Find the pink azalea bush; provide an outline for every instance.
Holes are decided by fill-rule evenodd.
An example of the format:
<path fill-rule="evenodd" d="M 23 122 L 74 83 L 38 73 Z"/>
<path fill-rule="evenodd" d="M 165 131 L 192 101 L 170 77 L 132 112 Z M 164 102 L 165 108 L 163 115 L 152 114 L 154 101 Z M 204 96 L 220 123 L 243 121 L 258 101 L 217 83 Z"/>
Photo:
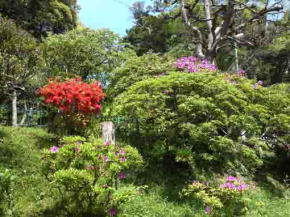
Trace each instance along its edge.
<path fill-rule="evenodd" d="M 183 196 L 190 197 L 201 202 L 204 206 L 204 210 L 205 214 L 211 215 L 211 214 L 215 215 L 219 215 L 221 210 L 229 216 L 235 216 L 240 214 L 244 212 L 245 208 L 247 205 L 246 201 L 247 194 L 252 187 L 251 185 L 247 184 L 241 179 L 234 176 L 226 176 L 222 181 L 221 185 L 210 185 L 207 183 L 200 182 L 198 181 L 194 181 L 187 186 L 187 187 L 183 189 L 182 194 Z"/>

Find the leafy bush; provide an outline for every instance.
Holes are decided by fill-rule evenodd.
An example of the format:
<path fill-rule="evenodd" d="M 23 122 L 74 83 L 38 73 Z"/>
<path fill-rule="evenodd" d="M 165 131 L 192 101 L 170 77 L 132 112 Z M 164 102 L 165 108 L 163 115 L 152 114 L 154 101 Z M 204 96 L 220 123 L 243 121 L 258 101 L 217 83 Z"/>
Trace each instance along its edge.
<path fill-rule="evenodd" d="M 137 150 L 129 146 L 120 147 L 120 146 L 111 144 L 108 142 L 104 143 L 99 140 L 92 141 L 90 142 L 81 137 L 65 137 L 60 146 L 54 146 L 49 149 L 44 151 L 43 160 L 43 172 L 50 182 L 51 191 L 59 190 L 59 194 L 54 195 L 63 208 L 60 212 L 66 216 L 91 216 L 95 215 L 102 216 L 106 216 L 105 212 L 110 214 L 115 213 L 119 203 L 126 201 L 138 193 L 138 188 L 133 186 L 122 186 L 120 189 L 120 182 L 127 178 L 136 168 L 142 164 L 142 159 Z"/>
<path fill-rule="evenodd" d="M 220 186 L 212 186 L 207 183 L 203 183 L 195 181 L 188 185 L 183 191 L 183 195 L 187 196 L 199 201 L 203 204 L 205 208 L 205 213 L 218 216 L 223 216 L 225 213 L 225 216 L 238 216 L 246 212 L 248 204 L 247 204 L 250 199 L 247 197 L 247 193 L 250 189 L 250 186 L 244 183 L 242 180 L 232 176 L 228 176 Z"/>
<path fill-rule="evenodd" d="M 205 175 L 204 171 L 240 173 L 247 174 L 254 172 L 264 164 L 274 153 L 271 148 L 276 145 L 265 136 L 269 130 L 275 131 L 282 127 L 282 133 L 286 133 L 289 125 L 289 93 L 282 101 L 274 100 L 276 109 L 272 109 L 273 105 L 269 105 L 268 98 L 283 97 L 283 93 L 262 87 L 259 83 L 255 83 L 240 76 L 212 73 L 194 73 L 172 72 L 167 75 L 143 80 L 134 84 L 126 91 L 117 97 L 113 105 L 115 115 L 122 116 L 129 120 L 136 120 L 136 123 L 129 121 L 120 128 L 123 138 L 138 146 L 147 159 L 154 156 L 158 159 L 170 155 L 174 155 L 176 161 L 186 162 L 194 170 L 195 174 Z M 276 134 L 276 138 L 280 138 L 280 134 Z"/>

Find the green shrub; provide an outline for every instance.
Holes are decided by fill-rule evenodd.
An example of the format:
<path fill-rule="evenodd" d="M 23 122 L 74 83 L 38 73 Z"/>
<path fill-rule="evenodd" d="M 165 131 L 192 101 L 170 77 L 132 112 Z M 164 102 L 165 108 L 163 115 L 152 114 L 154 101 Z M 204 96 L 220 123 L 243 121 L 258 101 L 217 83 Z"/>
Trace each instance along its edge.
<path fill-rule="evenodd" d="M 126 186 L 122 185 L 125 179 L 136 169 L 142 164 L 142 159 L 135 148 L 128 146 L 113 145 L 108 142 L 104 143 L 100 140 L 87 141 L 81 137 L 65 137 L 59 146 L 53 146 L 48 150 L 44 150 L 43 155 L 43 171 L 50 183 L 50 187 L 53 192 L 57 190 L 60 192 L 54 195 L 56 203 L 54 210 L 56 215 L 75 216 L 107 216 L 107 213 L 114 212 L 118 208 L 119 204 L 129 199 L 138 193 L 138 188 L 133 186 Z M 58 212 L 57 207 L 60 203 L 63 209 Z"/>
<path fill-rule="evenodd" d="M 122 116 L 128 120 L 136 120 L 120 127 L 124 139 L 136 145 L 147 159 L 160 159 L 169 155 L 174 155 L 176 161 L 186 162 L 197 174 L 204 175 L 204 171 L 215 172 L 224 172 L 250 174 L 256 171 L 273 157 L 274 153 L 271 149 L 277 144 L 267 137 L 269 131 L 274 132 L 278 130 L 285 134 L 290 125 L 289 118 L 289 106 L 290 101 L 289 94 L 285 96 L 283 92 L 276 91 L 272 94 L 271 89 L 261 87 L 250 80 L 237 76 L 232 76 L 227 74 L 171 72 L 167 75 L 156 78 L 151 78 L 137 82 L 116 98 L 113 105 L 114 109 L 114 115 Z M 274 98 L 278 96 L 284 98 L 282 102 L 275 100 L 277 109 L 273 109 L 268 103 L 269 98 Z M 280 134 L 276 134 L 276 139 L 281 139 Z"/>

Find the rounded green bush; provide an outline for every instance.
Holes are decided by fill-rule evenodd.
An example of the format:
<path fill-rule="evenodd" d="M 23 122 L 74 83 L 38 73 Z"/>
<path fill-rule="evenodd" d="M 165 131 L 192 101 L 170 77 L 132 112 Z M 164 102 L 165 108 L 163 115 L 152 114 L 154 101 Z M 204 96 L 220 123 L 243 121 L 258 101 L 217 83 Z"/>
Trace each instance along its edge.
<path fill-rule="evenodd" d="M 137 82 L 116 98 L 113 105 L 115 115 L 124 117 L 128 120 L 126 125 L 121 125 L 120 130 L 126 139 L 138 145 L 144 156 L 156 157 L 156 159 L 161 159 L 166 156 L 174 154 L 176 161 L 186 162 L 197 173 L 202 171 L 239 173 L 248 174 L 255 171 L 265 163 L 273 154 L 272 147 L 277 144 L 268 137 L 277 130 L 282 133 L 278 135 L 282 140 L 282 135 L 287 134 L 287 129 L 290 125 L 289 116 L 289 109 L 290 97 L 282 92 L 263 87 L 257 83 L 242 77 L 227 74 L 209 73 L 197 73 L 171 72 L 166 75 L 147 79 Z M 275 107 L 280 109 L 273 109 L 269 100 L 277 98 L 285 97 L 282 101 L 276 100 Z"/>

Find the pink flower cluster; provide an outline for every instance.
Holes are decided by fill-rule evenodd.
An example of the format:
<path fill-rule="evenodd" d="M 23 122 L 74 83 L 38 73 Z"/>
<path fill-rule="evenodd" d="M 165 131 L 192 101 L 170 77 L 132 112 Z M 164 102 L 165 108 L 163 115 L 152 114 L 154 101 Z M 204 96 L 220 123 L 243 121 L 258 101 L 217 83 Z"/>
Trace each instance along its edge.
<path fill-rule="evenodd" d="M 109 216 L 116 216 L 117 214 L 117 210 L 115 208 L 111 208 L 111 210 L 110 208 L 108 212 Z"/>
<path fill-rule="evenodd" d="M 185 70 L 189 72 L 196 72 L 207 71 L 211 71 L 213 72 L 217 70 L 217 66 L 211 63 L 207 60 L 203 60 L 193 56 L 188 56 L 190 57 L 184 57 L 177 59 L 176 63 L 175 64 L 178 69 Z"/>
<path fill-rule="evenodd" d="M 240 180 L 233 176 L 228 176 L 225 183 L 220 185 L 220 188 L 226 189 L 235 190 L 241 191 L 246 190 L 250 187 L 249 186 L 245 184 Z"/>
<path fill-rule="evenodd" d="M 50 151 L 53 153 L 55 153 L 59 151 L 59 147 L 55 146 L 54 146 L 50 148 Z"/>
<path fill-rule="evenodd" d="M 119 173 L 118 178 L 121 180 L 126 178 L 126 174 L 124 172 L 120 172 L 122 173 Z"/>
<path fill-rule="evenodd" d="M 240 70 L 236 70 L 238 71 L 236 72 L 238 76 L 245 76 L 246 72 L 245 74 L 245 70 L 241 69 L 238 69 Z"/>

